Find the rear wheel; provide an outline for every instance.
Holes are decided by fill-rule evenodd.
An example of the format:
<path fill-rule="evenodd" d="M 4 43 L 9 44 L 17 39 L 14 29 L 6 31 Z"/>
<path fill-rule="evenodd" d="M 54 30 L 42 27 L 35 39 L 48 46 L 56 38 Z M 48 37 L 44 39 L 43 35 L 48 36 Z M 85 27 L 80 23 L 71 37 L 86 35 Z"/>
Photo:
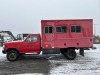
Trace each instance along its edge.
<path fill-rule="evenodd" d="M 67 59 L 72 60 L 76 58 L 76 53 L 74 49 L 68 49 L 64 54 Z"/>
<path fill-rule="evenodd" d="M 17 51 L 13 50 L 9 51 L 7 53 L 7 59 L 10 61 L 14 61 L 18 59 L 19 53 Z"/>

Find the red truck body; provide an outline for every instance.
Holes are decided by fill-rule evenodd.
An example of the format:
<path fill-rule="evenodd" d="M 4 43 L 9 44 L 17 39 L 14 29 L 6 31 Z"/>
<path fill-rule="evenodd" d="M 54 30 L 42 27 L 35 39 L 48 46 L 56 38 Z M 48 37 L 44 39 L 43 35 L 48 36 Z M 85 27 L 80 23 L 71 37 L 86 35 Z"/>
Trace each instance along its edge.
<path fill-rule="evenodd" d="M 45 48 L 67 48 L 71 47 L 80 48 L 92 47 L 93 45 L 92 38 L 93 40 L 93 20 L 91 19 L 76 19 L 74 20 L 43 20 L 41 21 L 42 27 L 41 25 L 42 32 L 41 30 L 42 34 L 42 47 Z M 48 28 L 49 30 L 51 26 L 51 31 L 53 32 L 49 33 L 50 32 L 46 33 L 45 34 L 45 29 Z M 73 27 L 73 30 L 77 27 L 77 29 L 80 28 L 76 33 L 76 31 L 71 31 L 71 27 Z M 57 29 L 58 27 L 58 31 L 57 33 Z M 63 31 L 64 29 L 65 31 L 65 32 Z"/>
<path fill-rule="evenodd" d="M 84 57 L 84 49 L 87 48 L 92 48 L 93 46 L 93 20 L 91 19 L 71 19 L 69 20 L 42 20 L 41 23 L 41 36 L 40 38 L 40 34 L 29 34 L 25 40 L 21 41 L 17 41 L 9 42 L 4 44 L 4 48 L 3 53 L 7 53 L 7 59 L 11 61 L 16 60 L 18 56 L 17 55 L 28 53 L 35 53 L 39 54 L 42 50 L 43 54 L 45 54 L 45 50 L 47 54 L 48 52 L 46 51 L 54 50 L 54 51 L 59 50 L 61 50 L 59 51 L 66 56 L 64 57 L 68 57 L 67 58 L 72 60 L 73 59 L 76 57 L 75 49 L 80 49 L 80 55 L 83 55 Z M 13 58 L 15 53 L 16 57 L 14 60 Z"/>

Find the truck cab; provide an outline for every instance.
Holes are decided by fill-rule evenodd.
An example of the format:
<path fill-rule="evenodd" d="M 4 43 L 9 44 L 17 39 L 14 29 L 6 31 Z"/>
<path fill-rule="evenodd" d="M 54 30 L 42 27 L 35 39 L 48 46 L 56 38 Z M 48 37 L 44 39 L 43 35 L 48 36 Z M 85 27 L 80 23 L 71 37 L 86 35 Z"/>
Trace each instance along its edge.
<path fill-rule="evenodd" d="M 4 49 L 3 52 L 4 53 L 8 54 L 7 55 L 7 59 L 10 61 L 14 61 L 18 59 L 16 58 L 20 57 L 18 56 L 26 53 L 35 53 L 39 54 L 41 51 L 41 43 L 40 34 L 30 34 L 26 37 L 27 38 L 23 40 L 19 40 L 5 43 L 3 48 Z"/>

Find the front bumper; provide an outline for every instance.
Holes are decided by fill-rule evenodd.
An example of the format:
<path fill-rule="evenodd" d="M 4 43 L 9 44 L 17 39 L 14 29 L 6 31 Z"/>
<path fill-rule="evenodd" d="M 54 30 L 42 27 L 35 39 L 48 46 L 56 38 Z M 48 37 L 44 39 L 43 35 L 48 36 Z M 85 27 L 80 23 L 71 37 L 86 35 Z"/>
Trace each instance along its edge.
<path fill-rule="evenodd" d="M 7 51 L 3 50 L 2 49 L 2 53 L 5 54 L 7 53 Z"/>

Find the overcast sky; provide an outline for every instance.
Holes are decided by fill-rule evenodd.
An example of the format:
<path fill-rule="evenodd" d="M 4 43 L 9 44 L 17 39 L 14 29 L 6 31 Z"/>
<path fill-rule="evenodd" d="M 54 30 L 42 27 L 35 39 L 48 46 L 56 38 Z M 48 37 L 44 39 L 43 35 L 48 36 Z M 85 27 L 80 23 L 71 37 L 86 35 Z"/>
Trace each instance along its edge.
<path fill-rule="evenodd" d="M 40 31 L 41 24 L 40 23 L 42 19 L 68 19 L 85 18 L 92 18 L 94 20 L 94 24 L 99 24 L 99 25 L 96 25 L 97 28 L 100 28 L 100 5 L 100 0 L 0 0 L 0 31 L 3 30 L 8 30 L 12 31 L 12 33 L 16 35 L 16 34 L 21 33 L 40 33 L 41 29 Z"/>

